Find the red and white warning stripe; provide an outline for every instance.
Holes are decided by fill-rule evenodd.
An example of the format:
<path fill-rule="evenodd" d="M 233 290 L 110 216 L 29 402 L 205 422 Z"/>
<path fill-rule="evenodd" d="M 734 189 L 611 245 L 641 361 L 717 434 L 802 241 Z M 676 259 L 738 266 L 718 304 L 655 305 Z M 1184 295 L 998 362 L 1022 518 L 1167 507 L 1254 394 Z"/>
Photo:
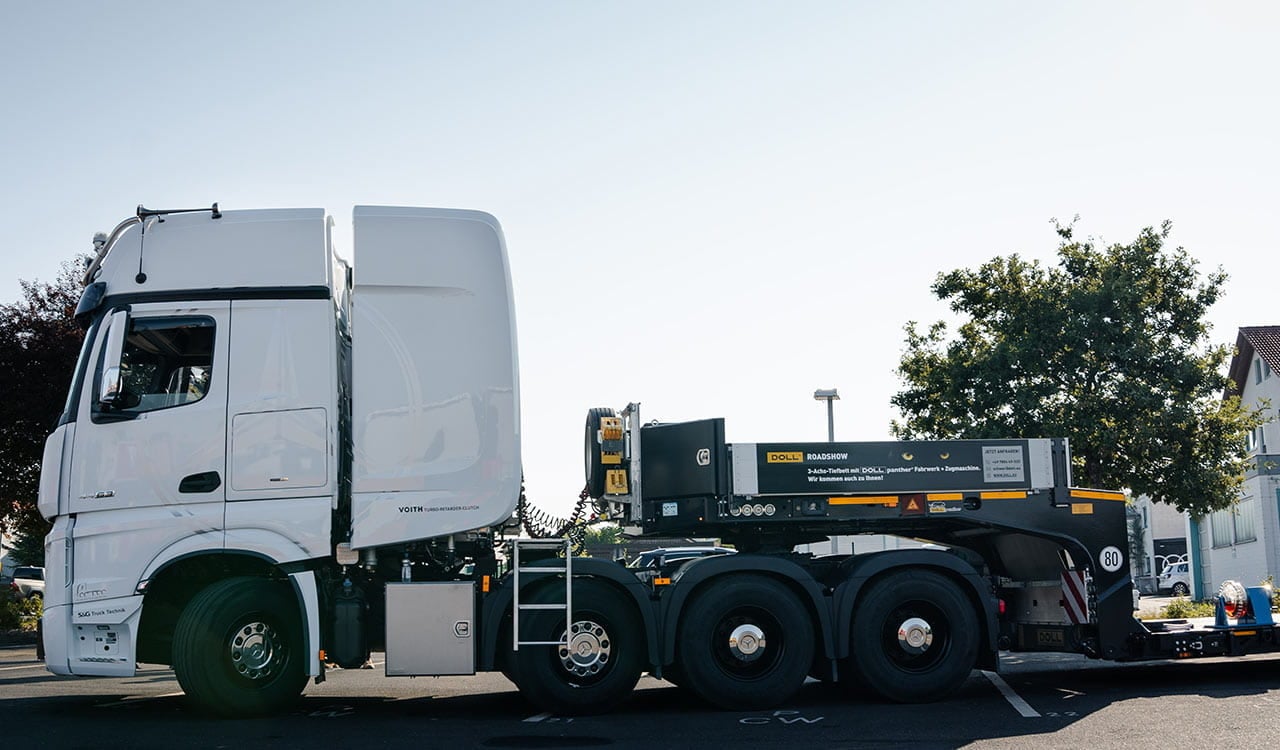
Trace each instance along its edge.
<path fill-rule="evenodd" d="M 1084 570 L 1073 570 L 1062 573 L 1062 587 L 1063 597 L 1062 604 L 1071 623 L 1082 624 L 1089 622 L 1088 614 L 1087 591 Z"/>

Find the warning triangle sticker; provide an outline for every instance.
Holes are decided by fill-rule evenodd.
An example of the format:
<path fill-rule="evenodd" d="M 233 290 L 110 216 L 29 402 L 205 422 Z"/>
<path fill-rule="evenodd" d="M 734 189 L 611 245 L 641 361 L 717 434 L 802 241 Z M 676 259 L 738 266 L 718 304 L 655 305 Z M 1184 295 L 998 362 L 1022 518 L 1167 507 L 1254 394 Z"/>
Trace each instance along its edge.
<path fill-rule="evenodd" d="M 925 512 L 925 507 L 924 498 L 919 495 L 913 495 L 902 499 L 900 507 L 900 511 L 902 515 L 923 515 Z"/>

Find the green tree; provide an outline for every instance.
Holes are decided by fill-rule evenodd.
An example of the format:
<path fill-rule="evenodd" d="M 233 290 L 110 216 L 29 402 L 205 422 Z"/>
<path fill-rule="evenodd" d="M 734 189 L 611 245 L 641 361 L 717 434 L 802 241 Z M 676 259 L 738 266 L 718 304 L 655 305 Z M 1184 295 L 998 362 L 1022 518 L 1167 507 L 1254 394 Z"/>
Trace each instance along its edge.
<path fill-rule="evenodd" d="M 942 321 L 921 332 L 914 321 L 906 326 L 906 347 L 897 370 L 905 387 L 891 399 L 903 417 L 891 426 L 898 437 L 920 439 L 1066 436 L 1071 440 L 1075 484 L 1129 490 L 1198 515 L 1233 503 L 1244 472 L 1245 435 L 1263 421 L 1260 411 L 1244 408 L 1237 397 L 1222 398 L 1231 386 L 1224 373 L 1229 347 L 1209 344 L 1205 313 L 1220 296 L 1226 276 L 1220 269 L 1202 278 L 1195 261 L 1183 248 L 1165 248 L 1172 224 L 1142 230 L 1133 242 L 1102 248 L 1074 238 L 1073 226 L 1056 223 L 1059 242 L 1055 268 L 1013 255 L 995 258 L 977 268 L 939 274 L 931 290 L 963 319 L 952 337 Z"/>
<path fill-rule="evenodd" d="M 623 539 L 620 526 L 612 524 L 602 524 L 595 526 L 589 527 L 585 532 L 584 540 L 586 544 L 598 544 L 602 545 L 609 544 L 617 545 L 622 543 Z"/>
<path fill-rule="evenodd" d="M 21 281 L 22 298 L 18 302 L 0 305 L 0 414 L 0 527 L 18 537 L 14 555 L 27 564 L 43 564 L 43 539 L 50 527 L 36 509 L 43 445 L 62 410 L 83 335 L 72 317 L 79 295 L 82 263 L 66 262 L 54 283 Z"/>

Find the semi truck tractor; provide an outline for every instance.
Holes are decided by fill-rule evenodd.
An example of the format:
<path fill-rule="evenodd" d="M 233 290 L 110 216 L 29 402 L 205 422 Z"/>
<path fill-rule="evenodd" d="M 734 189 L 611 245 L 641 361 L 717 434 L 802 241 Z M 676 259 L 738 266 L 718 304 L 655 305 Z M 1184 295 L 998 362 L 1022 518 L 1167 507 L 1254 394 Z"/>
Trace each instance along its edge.
<path fill-rule="evenodd" d="M 139 663 L 170 665 L 193 704 L 220 715 L 243 716 L 282 710 L 335 666 L 357 667 L 382 650 L 387 677 L 502 671 L 539 708 L 565 714 L 606 711 L 625 699 L 645 671 L 670 680 L 725 710 L 759 709 L 785 703 L 808 678 L 861 684 L 893 701 L 942 699 L 978 668 L 997 670 L 1001 651 L 1058 651 L 1112 660 L 1239 655 L 1280 649 L 1264 588 L 1225 589 L 1215 622 L 1138 621 L 1133 616 L 1123 493 L 1072 487 L 1069 445 L 1060 438 L 858 443 L 729 443 L 723 418 L 673 423 L 641 420 L 639 404 L 588 410 L 585 426 L 586 499 L 633 535 L 719 537 L 737 550 L 646 572 L 575 554 L 569 541 L 521 535 L 522 477 L 516 332 L 506 244 L 498 221 L 481 211 L 357 206 L 350 264 L 333 252 L 333 221 L 320 210 L 208 210 L 139 210 L 95 243 L 76 317 L 87 331 L 63 411 L 44 452 L 38 508 L 54 524 L 46 542 L 44 645 L 48 670 L 61 675 L 131 676 Z M 863 532 L 893 534 L 932 543 L 920 548 L 855 555 L 799 555 L 796 545 Z"/>

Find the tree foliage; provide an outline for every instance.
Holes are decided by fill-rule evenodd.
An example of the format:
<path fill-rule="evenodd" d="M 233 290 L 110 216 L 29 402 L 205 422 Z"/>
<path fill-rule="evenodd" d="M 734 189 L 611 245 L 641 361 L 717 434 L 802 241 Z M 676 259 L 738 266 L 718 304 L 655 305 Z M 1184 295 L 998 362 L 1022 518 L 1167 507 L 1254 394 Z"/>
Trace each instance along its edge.
<path fill-rule="evenodd" d="M 49 527 L 36 508 L 43 445 L 62 410 L 83 335 L 72 317 L 80 292 L 79 278 L 83 264 L 67 262 L 54 282 L 21 281 L 22 298 L 17 302 L 0 305 L 0 413 L 0 528 L 17 535 L 15 556 L 30 564 L 43 564 L 43 539 Z"/>
<path fill-rule="evenodd" d="M 584 538 L 586 544 L 598 545 L 606 545 L 610 544 L 615 545 L 623 543 L 623 539 L 620 526 L 612 524 L 603 524 L 590 527 L 586 530 Z"/>
<path fill-rule="evenodd" d="M 1144 228 L 1133 242 L 1102 247 L 1074 239 L 1073 226 L 1058 224 L 1057 266 L 1047 267 L 1014 255 L 994 258 L 977 268 L 939 274 L 931 291 L 963 319 L 953 337 L 942 321 L 921 332 L 914 321 L 906 326 L 906 347 L 897 370 L 905 385 L 891 400 L 903 417 L 891 427 L 898 437 L 924 439 L 1064 436 L 1070 439 L 1075 484 L 1133 491 L 1198 515 L 1234 502 L 1244 472 L 1245 435 L 1262 421 L 1260 412 L 1242 407 L 1238 397 L 1222 398 L 1230 384 L 1224 368 L 1230 349 L 1209 343 L 1205 312 L 1220 297 L 1226 276 L 1220 269 L 1202 278 L 1195 260 L 1182 248 L 1165 248 L 1172 225 L 1166 221 L 1159 230 Z"/>

